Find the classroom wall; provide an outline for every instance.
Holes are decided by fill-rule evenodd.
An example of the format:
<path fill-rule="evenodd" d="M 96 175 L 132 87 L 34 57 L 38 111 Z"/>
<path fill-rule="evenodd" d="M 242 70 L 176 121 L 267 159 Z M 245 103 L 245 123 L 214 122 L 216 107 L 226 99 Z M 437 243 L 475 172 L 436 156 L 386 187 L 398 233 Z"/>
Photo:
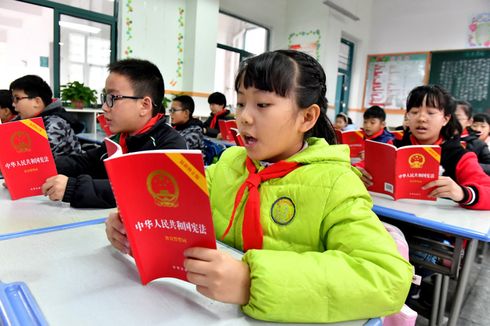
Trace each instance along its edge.
<path fill-rule="evenodd" d="M 411 52 L 440 50 L 461 49 L 467 48 L 467 30 L 470 20 L 473 15 L 490 11 L 490 0 L 468 0 L 464 1 L 456 0 L 413 0 L 409 1 L 401 0 L 373 0 L 372 23 L 368 47 L 368 54 L 403 52 Z M 401 114 L 388 113 L 387 125 L 392 126 L 400 125 L 403 119 Z M 365 61 L 359 74 L 364 79 L 366 67 Z M 357 95 L 362 101 L 362 91 Z"/>

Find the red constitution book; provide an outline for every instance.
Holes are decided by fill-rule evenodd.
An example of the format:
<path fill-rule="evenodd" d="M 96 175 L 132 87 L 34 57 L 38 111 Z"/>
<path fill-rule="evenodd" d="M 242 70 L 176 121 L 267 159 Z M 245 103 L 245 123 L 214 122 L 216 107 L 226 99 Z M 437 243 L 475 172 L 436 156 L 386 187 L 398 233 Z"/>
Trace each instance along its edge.
<path fill-rule="evenodd" d="M 100 125 L 102 129 L 105 133 L 107 136 L 111 136 L 113 134 L 110 129 L 105 118 L 104 114 L 101 114 L 97 115 L 97 120 Z"/>
<path fill-rule="evenodd" d="M 364 136 L 362 131 L 358 130 L 342 131 L 338 129 L 335 129 L 337 139 L 340 144 L 345 144 L 349 146 L 350 150 L 350 156 L 351 158 L 355 157 L 359 157 L 361 152 L 364 150 Z"/>
<path fill-rule="evenodd" d="M 365 147 L 365 169 L 373 176 L 373 185 L 367 188 L 371 191 L 386 194 L 394 198 L 395 200 L 405 198 L 427 200 L 436 200 L 428 195 L 433 189 L 422 190 L 421 187 L 431 181 L 438 179 L 440 162 L 441 150 L 440 146 L 434 145 L 413 145 L 397 148 L 393 145 L 389 144 L 366 140 Z"/>
<path fill-rule="evenodd" d="M 155 279 L 163 277 L 172 277 L 187 281 L 183 265 L 184 250 L 191 247 L 203 247 L 217 249 L 202 156 L 200 150 L 164 150 L 146 151 L 123 154 L 119 145 L 106 137 L 105 141 L 109 154 L 118 149 L 104 161 L 109 178 L 127 234 L 142 284 L 146 284 Z"/>
<path fill-rule="evenodd" d="M 225 140 L 234 142 L 235 140 L 231 131 L 231 128 L 237 128 L 236 120 L 218 120 L 218 122 L 222 139 Z"/>
<path fill-rule="evenodd" d="M 53 176 L 57 175 L 57 171 L 42 118 L 33 118 L 0 124 L 0 139 L 2 139 L 2 144 L 0 147 L 0 168 L 12 200 L 32 196 L 42 195 L 41 187 L 47 178 Z"/>

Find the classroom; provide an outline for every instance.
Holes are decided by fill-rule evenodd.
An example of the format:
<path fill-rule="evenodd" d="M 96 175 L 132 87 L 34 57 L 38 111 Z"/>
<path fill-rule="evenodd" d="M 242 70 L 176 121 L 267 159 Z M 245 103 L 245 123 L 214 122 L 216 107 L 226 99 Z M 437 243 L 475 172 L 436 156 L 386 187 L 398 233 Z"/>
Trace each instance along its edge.
<path fill-rule="evenodd" d="M 458 188 L 431 200 L 413 195 L 397 198 L 384 182 L 380 196 L 363 171 L 377 165 L 380 170 L 391 170 L 366 154 L 373 146 L 366 131 L 366 109 L 376 106 L 383 108 L 383 128 L 393 139 L 392 146 L 429 145 L 429 157 L 438 158 L 436 178 L 446 170 L 443 178 L 463 178 L 459 161 L 444 166 L 446 139 L 441 135 L 453 121 L 464 128 L 460 132 L 464 148 L 457 158 L 465 163 L 472 148 L 464 132 L 490 113 L 490 0 L 247 0 L 0 0 L 0 90 L 9 90 L 15 108 L 37 96 L 22 91 L 20 76 L 37 75 L 53 90 L 51 94 L 74 120 L 72 133 L 62 137 L 77 140 L 72 153 L 58 154 L 51 144 L 54 181 L 42 184 L 42 195 L 14 195 L 14 187 L 0 186 L 0 325 L 122 324 L 175 325 L 255 325 L 275 323 L 354 325 L 487 325 L 490 305 L 490 211 L 486 197 L 490 192 L 490 162 L 474 154 L 479 174 L 465 173 L 468 183 L 458 180 L 436 186 Z M 268 294 L 253 287 L 256 264 L 282 257 L 253 255 L 257 248 L 281 248 L 276 242 L 292 241 L 287 250 L 304 251 L 316 246 L 288 230 L 305 231 L 297 227 L 307 200 L 329 193 L 323 189 L 312 193 L 302 204 L 275 190 L 265 176 L 253 187 L 251 166 L 257 169 L 255 176 L 289 158 L 265 147 L 253 146 L 257 140 L 249 121 L 265 113 L 247 110 L 255 95 L 250 89 L 272 94 L 282 100 L 289 97 L 288 85 L 257 86 L 270 81 L 250 78 L 249 66 L 264 70 L 267 53 L 277 54 L 279 50 L 293 50 L 305 54 L 315 62 L 305 63 L 303 56 L 287 55 L 296 68 L 291 76 L 297 77 L 300 64 L 315 70 L 310 76 L 326 86 L 316 102 L 308 102 L 307 111 L 331 121 L 331 136 L 349 147 L 348 166 L 356 183 L 368 187 L 352 193 L 373 207 L 362 213 L 381 221 L 398 246 L 398 251 L 415 267 L 412 285 L 392 292 L 408 294 L 397 311 L 381 308 L 389 294 L 384 290 L 376 302 L 363 304 L 359 313 L 344 313 L 343 305 L 356 296 L 339 294 L 339 304 L 333 305 L 342 284 L 347 286 L 349 278 L 320 284 L 338 291 L 329 298 L 309 283 L 299 285 L 311 298 L 290 285 L 266 287 Z M 172 267 L 175 278 L 164 278 L 145 284 L 140 265 L 129 256 L 126 234 L 118 229 L 128 203 L 145 201 L 111 178 L 132 178 L 131 168 L 145 169 L 148 161 L 129 161 L 116 172 L 116 153 L 183 148 L 202 150 L 204 166 L 192 155 L 169 159 L 182 169 L 206 195 L 201 206 L 197 195 L 187 199 L 195 209 L 214 215 L 212 223 L 185 224 L 184 218 L 148 219 L 135 224 L 137 229 L 172 229 L 203 234 L 215 228 L 211 235 L 220 241 L 218 248 L 246 266 L 250 302 L 236 295 L 233 300 L 203 290 L 193 279 L 192 267 Z M 403 129 L 404 119 L 421 119 L 423 108 L 437 108 L 445 120 L 436 142 L 423 142 L 414 134 L 397 140 L 396 127 Z M 112 92 L 121 75 L 132 83 L 134 76 L 154 73 L 163 77 L 164 91 L 144 107 L 147 95 Z M 414 91 L 418 86 L 435 84 L 443 88 L 419 90 L 470 103 L 475 120 L 466 126 L 456 120 L 455 101 L 450 120 L 443 100 L 424 95 L 418 105 Z M 339 234 L 339 226 L 321 224 L 320 246 L 342 248 L 351 267 L 367 257 L 343 241 L 327 240 L 327 234 Z M 151 191 L 154 184 L 182 191 L 169 173 L 162 172 L 145 181 L 156 206 L 172 206 L 171 200 Z M 288 267 L 295 267 L 296 280 L 308 282 L 318 271 L 308 259 L 304 266 L 285 260 L 289 265 L 272 269 L 278 278 L 286 276 Z M 339 115 L 346 117 L 363 146 L 358 155 L 343 132 L 332 130 Z M 114 107 L 142 102 L 137 122 L 118 124 Z M 360 286 L 388 287 L 400 284 L 403 274 L 383 281 L 383 270 L 359 281 Z M 73 174 L 75 165 L 98 161 L 92 186 Z M 318 185 L 312 176 L 298 177 L 304 161 L 271 178 L 296 179 Z M 260 232 L 244 226 L 252 196 L 257 202 Z M 281 122 L 273 126 L 265 136 L 296 140 Z M 88 90 L 88 99 L 78 106 L 68 93 L 80 83 Z M 130 140 L 161 124 L 168 128 L 137 144 Z M 101 161 L 114 153 L 104 137 L 116 134 L 113 171 Z M 284 292 L 282 305 L 256 306 L 259 301 Z M 21 162 L 4 158 L 0 147 L 0 163 L 3 175 Z M 124 64 L 150 62 L 145 69 L 126 76 Z M 317 144 L 305 141 L 292 154 L 316 148 Z M 183 112 L 190 112 L 183 124 L 193 131 L 184 131 L 178 122 Z M 246 162 L 240 168 L 251 177 L 234 174 L 238 160 Z M 166 237 L 167 242 L 186 243 L 186 236 Z M 280 66 L 274 74 L 287 77 L 288 66 Z M 482 143 L 490 161 L 490 135 Z M 310 210 L 329 214 L 347 214 L 336 208 L 327 213 L 315 207 Z M 0 114 L 0 136 L 9 124 Z M 41 116 L 39 112 L 26 118 L 20 114 L 12 123 Z M 81 152 L 95 154 L 85 159 L 70 159 Z M 319 313 L 317 307 L 326 302 L 334 307 Z M 411 178 L 416 174 L 398 172 L 394 178 Z M 47 120 L 43 138 L 52 140 Z M 419 171 L 419 179 L 429 178 L 431 173 Z M 380 308 L 380 315 L 369 315 L 370 309 Z M 248 156 L 238 154 L 238 147 L 247 149 Z M 197 132 L 200 140 L 191 139 L 188 133 Z M 188 253 L 185 264 L 192 264 L 193 256 Z M 224 180 L 235 176 L 239 185 Z M 57 191 L 58 182 L 64 183 L 61 195 Z M 331 167 L 320 175 L 332 176 Z M 263 273 L 272 263 L 256 269 Z M 355 267 L 344 274 L 360 273 Z M 33 130 L 39 125 L 22 123 Z M 264 211 L 271 217 L 265 225 Z M 304 86 L 294 84 L 295 93 Z M 284 309 L 287 302 L 297 308 Z M 211 106 L 221 104 L 219 113 Z M 101 174 L 105 184 L 96 183 Z M 311 116 L 304 114 L 304 126 Z M 260 199 L 271 207 L 262 208 Z M 235 202 L 220 204 L 225 198 Z M 384 238 L 374 248 L 379 251 Z"/>

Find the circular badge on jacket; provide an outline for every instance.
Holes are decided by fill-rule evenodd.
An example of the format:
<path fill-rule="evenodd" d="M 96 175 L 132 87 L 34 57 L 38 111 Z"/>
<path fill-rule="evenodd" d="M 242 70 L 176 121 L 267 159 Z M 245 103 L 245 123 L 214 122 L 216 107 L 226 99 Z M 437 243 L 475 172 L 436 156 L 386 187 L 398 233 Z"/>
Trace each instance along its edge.
<path fill-rule="evenodd" d="M 295 206 L 293 202 L 290 198 L 286 197 L 281 197 L 276 200 L 273 204 L 271 208 L 271 216 L 274 222 L 280 225 L 286 225 L 290 223 L 293 219 L 295 215 L 296 209 L 295 211 Z"/>

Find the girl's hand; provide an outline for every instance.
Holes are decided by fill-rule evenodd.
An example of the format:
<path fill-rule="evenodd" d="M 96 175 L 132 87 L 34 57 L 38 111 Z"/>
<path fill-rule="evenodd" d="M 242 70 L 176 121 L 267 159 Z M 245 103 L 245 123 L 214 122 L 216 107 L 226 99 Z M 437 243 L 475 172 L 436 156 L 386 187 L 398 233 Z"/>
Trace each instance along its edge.
<path fill-rule="evenodd" d="M 209 298 L 223 302 L 243 305 L 248 303 L 250 292 L 250 271 L 247 264 L 233 258 L 228 254 L 224 252 L 212 249 L 195 247 L 187 249 L 184 253 L 185 257 L 184 266 L 187 272 L 187 277 L 188 281 L 196 285 L 197 291 Z"/>
<path fill-rule="evenodd" d="M 115 248 L 122 252 L 126 254 L 131 254 L 130 246 L 129 243 L 124 226 L 120 218 L 119 212 L 110 213 L 110 214 L 106 221 L 106 234 L 108 239 Z"/>
<path fill-rule="evenodd" d="M 363 168 L 359 167 L 355 167 L 362 173 L 361 179 L 362 181 L 366 187 L 366 188 L 372 185 L 373 184 L 372 180 L 372 176 Z"/>
<path fill-rule="evenodd" d="M 445 176 L 440 176 L 439 179 L 428 183 L 421 188 L 425 190 L 434 187 L 436 188 L 430 192 L 429 196 L 437 198 L 445 197 L 443 198 L 449 198 L 457 202 L 461 201 L 464 197 L 464 193 L 462 188 L 455 181 L 449 177 Z"/>

